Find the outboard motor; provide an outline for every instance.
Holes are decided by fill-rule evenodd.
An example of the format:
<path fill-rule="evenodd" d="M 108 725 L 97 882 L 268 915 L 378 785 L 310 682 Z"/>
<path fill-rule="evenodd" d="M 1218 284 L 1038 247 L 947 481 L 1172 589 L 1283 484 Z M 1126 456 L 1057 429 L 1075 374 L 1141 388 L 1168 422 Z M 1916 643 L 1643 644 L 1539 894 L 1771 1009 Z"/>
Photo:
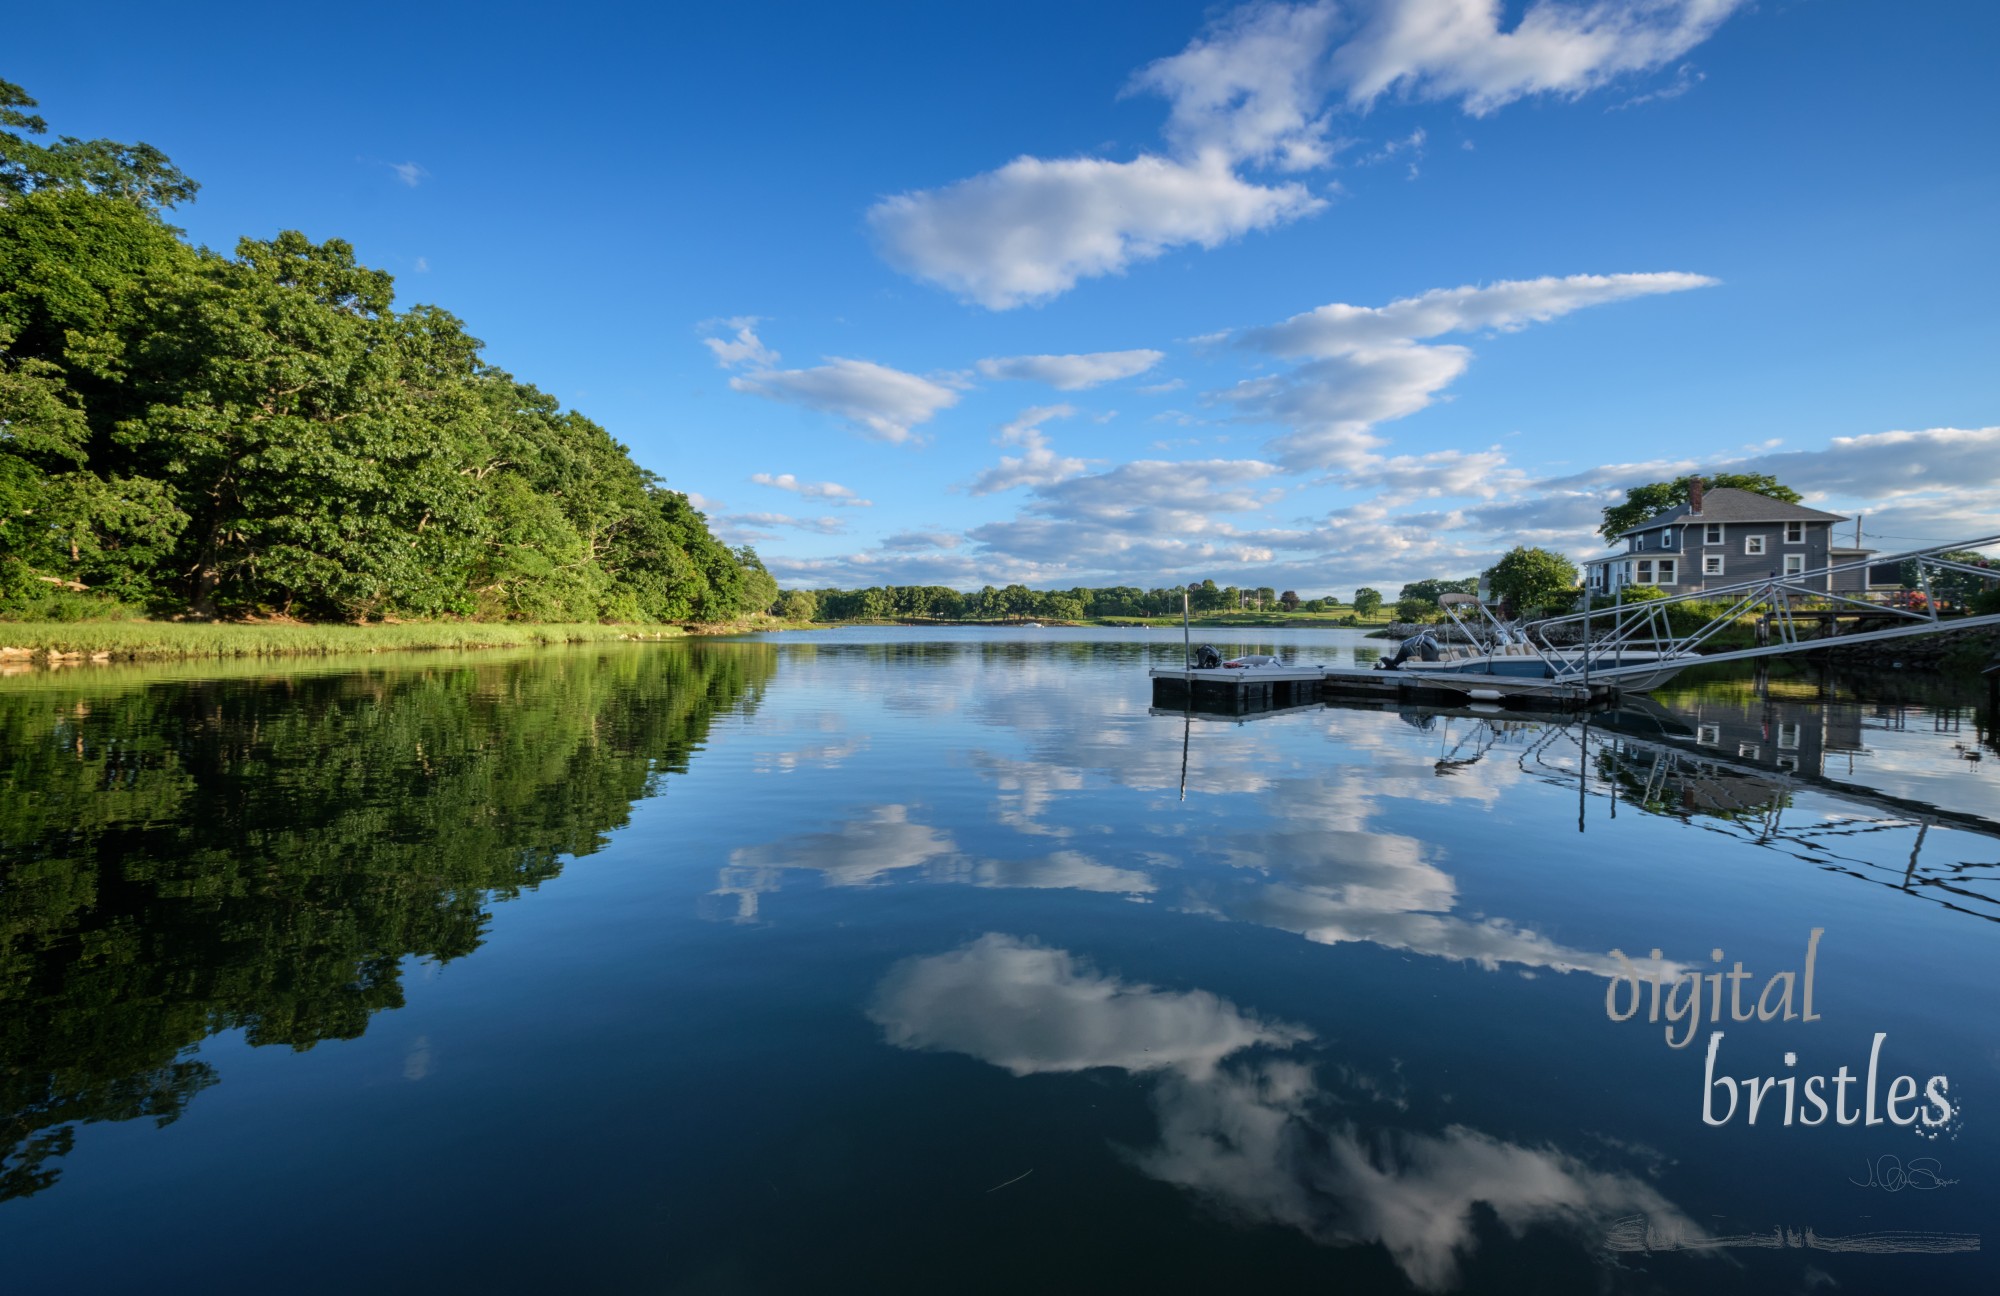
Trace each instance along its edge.
<path fill-rule="evenodd" d="M 1222 663 L 1222 659 L 1217 649 L 1210 645 L 1204 644 L 1195 649 L 1191 657 L 1190 666 L 1195 669 L 1219 669 Z"/>
<path fill-rule="evenodd" d="M 1395 656 L 1377 661 L 1377 669 L 1395 670 L 1413 658 L 1428 662 L 1434 662 L 1440 659 L 1439 645 L 1430 631 L 1426 630 L 1401 642 Z"/>

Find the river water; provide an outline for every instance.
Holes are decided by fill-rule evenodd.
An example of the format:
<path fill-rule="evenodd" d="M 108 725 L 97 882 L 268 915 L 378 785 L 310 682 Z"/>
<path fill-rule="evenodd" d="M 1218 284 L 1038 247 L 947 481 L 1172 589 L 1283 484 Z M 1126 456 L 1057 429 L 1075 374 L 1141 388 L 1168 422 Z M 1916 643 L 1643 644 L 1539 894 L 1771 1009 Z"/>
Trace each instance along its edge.
<path fill-rule="evenodd" d="M 1180 632 L 944 629 L 831 632 L 508 655 L 423 655 L 306 667 L 96 669 L 0 679 L 0 1290 L 25 1292 L 858 1291 L 1970 1292 L 1995 1290 L 2000 1178 L 2000 759 L 1979 689 L 1911 678 L 1697 672 L 1612 716 L 1334 705 L 1240 718 L 1153 711 L 1144 668 L 1180 661 Z M 1218 648 L 1365 663 L 1379 646 L 1347 631 L 1210 631 Z"/>

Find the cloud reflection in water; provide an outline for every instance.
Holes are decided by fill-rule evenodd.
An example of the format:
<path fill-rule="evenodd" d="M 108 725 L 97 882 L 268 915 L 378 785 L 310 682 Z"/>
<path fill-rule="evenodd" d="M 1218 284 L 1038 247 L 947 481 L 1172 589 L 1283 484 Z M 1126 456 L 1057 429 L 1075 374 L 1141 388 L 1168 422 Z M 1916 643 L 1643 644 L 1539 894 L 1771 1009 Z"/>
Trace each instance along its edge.
<path fill-rule="evenodd" d="M 1306 1061 L 1282 1054 L 1314 1038 L 1305 1026 L 1265 1019 L 1207 991 L 1168 991 L 1101 972 L 1070 952 L 991 932 L 948 953 L 906 959 L 893 967 L 878 987 L 867 1013 L 896 1048 L 961 1053 L 1022 1076 L 1109 1067 L 1157 1077 L 1151 1098 L 1161 1131 L 1157 1145 L 1129 1155 L 1146 1175 L 1195 1193 L 1214 1208 L 1241 1221 L 1289 1227 L 1326 1246 L 1381 1244 L 1412 1284 L 1424 1291 L 1449 1290 L 1477 1245 L 1475 1222 L 1482 1205 L 1515 1237 L 1533 1228 L 1553 1228 L 1593 1241 L 1617 1217 L 1640 1213 L 1699 1235 L 1699 1226 L 1642 1179 L 1629 1172 L 1600 1170 L 1552 1146 L 1514 1144 L 1457 1124 L 1436 1133 L 1365 1129 L 1326 1114 L 1336 1105 Z"/>

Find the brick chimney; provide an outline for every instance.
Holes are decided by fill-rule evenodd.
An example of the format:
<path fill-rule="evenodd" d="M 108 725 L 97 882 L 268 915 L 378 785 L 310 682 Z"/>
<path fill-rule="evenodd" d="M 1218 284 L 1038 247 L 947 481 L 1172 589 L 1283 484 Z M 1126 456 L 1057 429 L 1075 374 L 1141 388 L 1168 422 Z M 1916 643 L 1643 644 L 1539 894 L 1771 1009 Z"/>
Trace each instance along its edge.
<path fill-rule="evenodd" d="M 1700 476 L 1694 476 L 1688 480 L 1690 509 L 1691 514 L 1700 515 L 1703 510 L 1704 492 L 1705 482 Z"/>

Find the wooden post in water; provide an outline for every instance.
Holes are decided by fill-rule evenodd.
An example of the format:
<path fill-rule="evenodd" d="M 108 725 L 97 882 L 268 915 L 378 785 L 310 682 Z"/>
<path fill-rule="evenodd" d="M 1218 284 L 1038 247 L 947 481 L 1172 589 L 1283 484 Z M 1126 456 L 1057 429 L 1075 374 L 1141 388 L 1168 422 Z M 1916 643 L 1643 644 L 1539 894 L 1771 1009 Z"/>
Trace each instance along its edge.
<path fill-rule="evenodd" d="M 1189 618 L 1190 592 L 1194 587 L 1190 586 L 1183 589 L 1184 667 L 1184 684 L 1188 691 L 1191 705 L 1191 636 Z"/>

